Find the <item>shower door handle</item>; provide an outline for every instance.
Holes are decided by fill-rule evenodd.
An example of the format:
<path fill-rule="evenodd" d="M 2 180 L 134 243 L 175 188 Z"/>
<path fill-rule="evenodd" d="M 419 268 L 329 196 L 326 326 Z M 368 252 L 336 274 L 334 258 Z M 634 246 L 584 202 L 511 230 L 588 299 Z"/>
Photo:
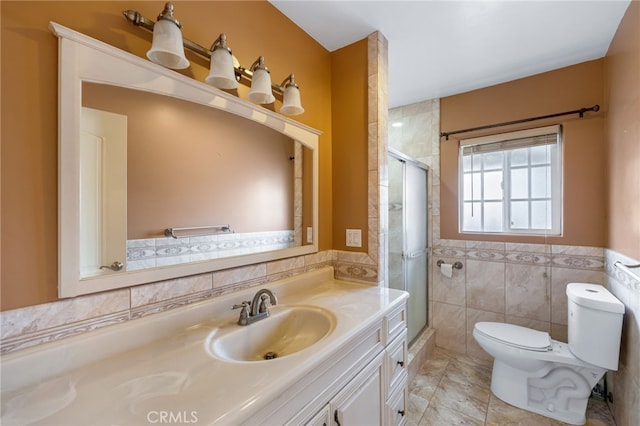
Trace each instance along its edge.
<path fill-rule="evenodd" d="M 420 257 L 427 253 L 427 248 L 424 249 L 419 251 L 411 251 L 409 252 L 403 251 L 402 255 L 403 259 L 411 259 L 415 258 Z"/>

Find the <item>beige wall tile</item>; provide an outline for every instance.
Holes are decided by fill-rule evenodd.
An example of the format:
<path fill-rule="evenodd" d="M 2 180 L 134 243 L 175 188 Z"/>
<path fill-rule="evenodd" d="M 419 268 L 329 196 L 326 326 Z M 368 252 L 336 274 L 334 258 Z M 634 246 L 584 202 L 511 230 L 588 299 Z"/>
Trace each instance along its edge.
<path fill-rule="evenodd" d="M 129 289 L 123 289 L 114 291 L 84 296 L 2 312 L 0 327 L 1 338 L 4 339 L 42 331 L 50 328 L 57 327 L 118 312 L 128 311 L 130 307 Z"/>
<path fill-rule="evenodd" d="M 600 247 L 573 246 L 560 245 L 551 245 L 551 252 L 554 254 L 577 255 L 582 256 L 591 256 L 602 257 L 604 254 L 604 249 Z"/>
<path fill-rule="evenodd" d="M 466 302 L 465 279 L 465 271 L 454 269 L 453 274 L 451 278 L 444 276 L 436 265 L 437 260 L 441 259 L 448 263 L 453 263 L 458 259 L 450 259 L 439 257 L 436 259 L 432 259 L 433 277 L 433 291 L 432 296 L 434 301 L 457 305 L 460 306 L 465 306 Z"/>
<path fill-rule="evenodd" d="M 459 353 L 464 354 L 466 349 L 465 345 L 466 335 L 466 316 L 464 307 L 442 303 L 434 302 L 434 326 L 436 329 L 436 346 Z"/>
<path fill-rule="evenodd" d="M 551 246 L 543 244 L 519 243 L 509 243 L 509 242 L 505 244 L 505 250 L 508 252 L 514 252 L 537 253 L 543 253 L 547 254 L 551 253 Z"/>
<path fill-rule="evenodd" d="M 506 315 L 506 322 L 512 324 L 532 329 L 549 333 L 551 332 L 551 323 L 547 321 L 541 321 L 533 319 L 519 317 L 511 315 Z"/>
<path fill-rule="evenodd" d="M 277 274 L 293 270 L 299 269 L 304 267 L 304 258 L 300 256 L 298 257 L 288 258 L 286 259 L 270 262 L 266 264 L 267 275 Z"/>
<path fill-rule="evenodd" d="M 552 339 L 566 343 L 568 343 L 568 332 L 567 325 L 566 325 L 551 323 L 551 330 L 550 332 Z"/>
<path fill-rule="evenodd" d="M 466 260 L 466 266 L 467 286 L 466 284 L 467 307 L 500 313 L 505 313 L 505 264 L 500 262 L 488 262 L 473 260 Z"/>
<path fill-rule="evenodd" d="M 542 321 L 550 321 L 550 293 L 547 267 L 513 264 L 507 264 L 505 273 L 506 277 L 505 288 L 506 286 L 506 314 L 515 316 Z"/>
<path fill-rule="evenodd" d="M 171 299 L 212 289 L 213 287 L 212 273 L 193 276 L 184 277 L 172 280 L 132 287 L 131 288 L 131 307 L 134 308 L 153 303 L 169 300 Z"/>

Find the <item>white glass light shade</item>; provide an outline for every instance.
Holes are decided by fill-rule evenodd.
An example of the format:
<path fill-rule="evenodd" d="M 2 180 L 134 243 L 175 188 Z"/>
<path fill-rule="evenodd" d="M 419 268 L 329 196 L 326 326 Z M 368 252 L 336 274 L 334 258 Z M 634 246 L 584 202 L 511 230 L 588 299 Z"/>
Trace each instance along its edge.
<path fill-rule="evenodd" d="M 225 48 L 214 48 L 214 49 L 211 55 L 210 72 L 205 80 L 208 84 L 221 89 L 234 89 L 238 87 L 238 82 L 235 77 L 233 61 L 233 57 L 230 51 Z"/>
<path fill-rule="evenodd" d="M 185 57 L 181 30 L 174 22 L 164 19 L 160 19 L 154 24 L 152 47 L 147 53 L 147 57 L 153 62 L 172 69 L 183 69 L 189 67 L 189 62 Z"/>
<path fill-rule="evenodd" d="M 300 92 L 298 86 L 291 84 L 286 86 L 283 96 L 283 103 L 280 112 L 287 115 L 298 115 L 304 113 L 304 109 L 301 104 Z"/>
<path fill-rule="evenodd" d="M 247 96 L 252 101 L 261 104 L 269 104 L 274 102 L 276 97 L 272 94 L 271 83 L 271 77 L 269 72 L 263 68 L 258 68 L 253 72 L 251 88 Z"/>

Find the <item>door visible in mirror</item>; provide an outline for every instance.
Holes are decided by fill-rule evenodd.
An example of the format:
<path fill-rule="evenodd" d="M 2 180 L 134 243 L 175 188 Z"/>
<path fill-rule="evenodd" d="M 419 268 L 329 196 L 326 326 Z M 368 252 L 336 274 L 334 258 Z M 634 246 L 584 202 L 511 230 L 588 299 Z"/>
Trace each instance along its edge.
<path fill-rule="evenodd" d="M 101 225 L 94 224 L 103 214 L 92 210 L 97 195 L 88 193 L 83 197 L 87 202 L 86 226 L 82 239 L 87 242 L 86 253 L 99 260 L 87 259 L 86 277 L 99 272 L 109 273 L 109 269 L 95 270 L 99 266 L 120 260 L 128 271 L 290 248 L 304 244 L 309 220 L 305 220 L 305 212 L 311 212 L 310 197 L 304 195 L 311 182 L 310 163 L 305 157 L 306 147 L 279 132 L 226 112 L 167 96 L 102 84 L 83 82 L 83 111 L 102 111 L 105 117 L 124 116 L 126 157 L 114 161 L 120 166 L 126 165 L 126 171 L 120 180 L 126 183 L 125 199 L 116 205 L 126 209 L 125 238 L 111 221 L 103 220 Z M 118 249 L 127 251 L 124 260 L 103 249 L 105 236 L 119 235 Z M 101 139 L 104 146 L 115 143 L 113 137 Z M 101 167 L 112 169 L 111 160 L 106 158 Z M 94 160 L 87 159 L 86 169 L 95 169 Z M 83 179 L 88 192 L 96 185 Z M 95 121 L 92 115 L 87 114 L 88 120 Z"/>

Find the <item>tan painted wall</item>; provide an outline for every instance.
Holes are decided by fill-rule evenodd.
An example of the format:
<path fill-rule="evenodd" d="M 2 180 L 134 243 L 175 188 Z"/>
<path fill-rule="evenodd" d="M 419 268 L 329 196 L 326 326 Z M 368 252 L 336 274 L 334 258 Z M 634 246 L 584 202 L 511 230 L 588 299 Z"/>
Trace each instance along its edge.
<path fill-rule="evenodd" d="M 622 255 L 635 261 L 640 260 L 640 1 L 636 0 L 631 2 L 610 45 L 605 61 L 605 94 L 609 110 L 605 125 L 607 186 L 608 190 L 607 208 L 608 247 L 612 258 L 609 262 L 615 264 L 615 259 Z M 608 289 L 625 304 L 619 366 L 618 370 L 607 374 L 609 388 L 615 397 L 609 405 L 617 425 L 640 425 L 640 411 L 637 406 L 640 395 L 640 310 L 640 293 L 634 285 L 634 280 L 614 267 L 607 275 Z"/>
<path fill-rule="evenodd" d="M 150 46 L 152 34 L 130 25 L 122 16 L 122 9 L 135 9 L 154 20 L 163 7 L 164 1 L 142 2 L 30 2 L 1 2 L 1 74 L 2 166 L 1 170 L 2 244 L 1 282 L 2 310 L 26 306 L 56 300 L 57 293 L 57 39 L 48 28 L 49 21 L 53 21 L 143 57 Z M 331 195 L 331 59 L 329 53 L 266 1 L 229 2 L 219 1 L 186 2 L 176 1 L 176 15 L 182 24 L 185 37 L 208 47 L 221 31 L 226 33 L 229 45 L 242 65 L 249 66 L 259 55 L 263 55 L 275 81 L 279 82 L 291 72 L 295 72 L 306 112 L 295 119 L 324 132 L 320 139 L 320 250 L 327 250 L 332 246 Z M 192 53 L 186 53 L 192 66 L 182 73 L 203 81 L 208 72 L 208 62 Z M 239 93 L 244 98 L 248 90 L 248 86 L 240 86 Z"/>
<path fill-rule="evenodd" d="M 607 203 L 609 215 L 607 223 L 609 240 L 607 247 L 632 258 L 640 259 L 640 1 L 632 1 L 619 27 L 606 56 L 606 67 L 605 90 L 609 112 L 605 127 L 608 197 Z"/>
<path fill-rule="evenodd" d="M 339 250 L 367 252 L 368 244 L 368 223 L 367 218 L 368 194 L 367 183 L 368 179 L 367 100 L 368 95 L 367 78 L 367 56 L 368 52 L 367 38 L 332 53 L 332 103 L 333 149 L 332 155 L 333 167 L 333 248 Z M 346 229 L 362 229 L 362 248 L 355 248 L 346 246 Z"/>
<path fill-rule="evenodd" d="M 447 141 L 441 137 L 441 238 L 542 243 L 604 247 L 606 242 L 605 229 L 606 211 L 604 121 L 607 111 L 604 101 L 604 60 L 596 60 L 522 79 L 441 99 L 441 131 L 445 132 L 574 110 L 599 104 L 601 108 L 599 113 L 588 113 L 581 119 L 576 115 L 515 126 L 504 127 L 494 133 L 553 124 L 563 124 L 564 199 L 563 232 L 561 237 L 536 237 L 490 236 L 463 234 L 458 233 L 458 145 L 456 137 L 469 137 L 492 134 L 488 131 L 453 136 Z"/>

